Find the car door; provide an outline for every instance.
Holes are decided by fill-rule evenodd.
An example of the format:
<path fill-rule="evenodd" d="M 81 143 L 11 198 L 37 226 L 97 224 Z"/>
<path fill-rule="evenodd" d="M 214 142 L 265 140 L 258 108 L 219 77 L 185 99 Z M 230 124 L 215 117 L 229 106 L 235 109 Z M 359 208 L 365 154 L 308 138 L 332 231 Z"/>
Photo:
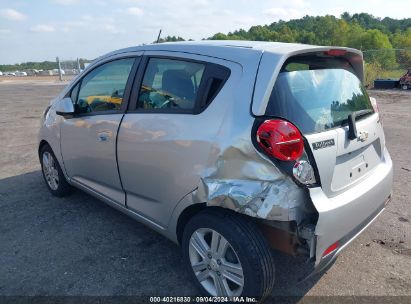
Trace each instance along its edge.
<path fill-rule="evenodd" d="M 132 82 L 141 57 L 131 56 L 132 57 L 113 58 L 96 66 L 78 81 L 69 93 L 74 103 L 75 113 L 72 118 L 65 118 L 61 125 L 61 151 L 66 172 L 73 182 L 119 204 L 125 205 L 125 197 L 118 172 L 116 154 L 116 143 L 118 129 L 126 109 Z"/>
<path fill-rule="evenodd" d="M 208 57 L 174 52 L 152 51 L 146 52 L 137 77 L 139 85 L 135 85 L 130 103 L 136 102 L 124 117 L 118 136 L 118 158 L 120 174 L 127 197 L 127 207 L 143 216 L 152 223 L 165 227 L 175 206 L 181 198 L 195 189 L 199 183 L 201 173 L 205 166 L 216 135 L 223 119 L 225 103 L 220 98 L 230 98 L 226 82 L 231 70 L 222 64 L 239 69 L 236 64 Z M 204 109 L 210 103 L 206 110 Z"/>

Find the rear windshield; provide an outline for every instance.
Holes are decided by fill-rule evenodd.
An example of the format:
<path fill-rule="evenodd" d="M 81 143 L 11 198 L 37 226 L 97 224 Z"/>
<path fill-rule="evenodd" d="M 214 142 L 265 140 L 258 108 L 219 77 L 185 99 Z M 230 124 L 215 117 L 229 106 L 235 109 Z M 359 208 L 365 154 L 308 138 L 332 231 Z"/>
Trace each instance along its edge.
<path fill-rule="evenodd" d="M 268 115 L 287 119 L 297 126 L 303 134 L 316 133 L 341 126 L 347 122 L 348 117 L 352 112 L 362 110 L 370 110 L 372 114 L 372 106 L 366 91 L 361 82 L 353 72 L 348 62 L 342 59 L 312 58 L 303 57 L 290 60 L 285 63 L 275 83 L 267 108 L 266 114 Z"/>

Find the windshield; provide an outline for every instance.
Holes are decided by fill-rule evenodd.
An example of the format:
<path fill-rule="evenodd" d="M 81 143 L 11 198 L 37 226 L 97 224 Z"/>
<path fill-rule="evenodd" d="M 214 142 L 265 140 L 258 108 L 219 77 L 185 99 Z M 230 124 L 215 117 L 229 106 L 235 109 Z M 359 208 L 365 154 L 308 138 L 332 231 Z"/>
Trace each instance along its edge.
<path fill-rule="evenodd" d="M 284 118 L 290 121 L 298 127 L 302 133 L 307 134 L 321 132 L 333 128 L 338 127 L 347 122 L 348 115 L 355 111 L 370 109 L 373 114 L 371 103 L 365 89 L 362 85 L 360 80 L 351 71 L 341 68 L 327 68 L 325 69 L 311 69 L 293 71 L 283 70 L 279 75 L 274 86 L 267 108 L 267 115 Z"/>

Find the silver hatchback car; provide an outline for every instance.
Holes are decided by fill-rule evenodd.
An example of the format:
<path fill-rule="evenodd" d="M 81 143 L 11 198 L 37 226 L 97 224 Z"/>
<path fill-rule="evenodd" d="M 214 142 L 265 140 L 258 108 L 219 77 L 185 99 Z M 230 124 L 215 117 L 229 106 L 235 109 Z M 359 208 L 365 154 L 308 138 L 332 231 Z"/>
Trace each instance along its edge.
<path fill-rule="evenodd" d="M 196 42 L 147 45 L 119 50 L 98 58 L 54 99 L 44 113 L 39 136 L 39 155 L 44 177 L 49 190 L 56 196 L 68 195 L 73 186 L 84 190 L 157 231 L 181 246 L 185 263 L 203 294 L 215 296 L 267 296 L 273 287 L 275 262 L 272 248 L 294 255 L 303 255 L 315 264 L 314 273 L 326 268 L 347 245 L 357 236 L 383 211 L 391 196 L 393 168 L 386 146 L 381 119 L 375 99 L 369 97 L 363 86 L 363 61 L 361 52 L 355 49 L 313 46 L 300 44 L 228 41 Z"/>

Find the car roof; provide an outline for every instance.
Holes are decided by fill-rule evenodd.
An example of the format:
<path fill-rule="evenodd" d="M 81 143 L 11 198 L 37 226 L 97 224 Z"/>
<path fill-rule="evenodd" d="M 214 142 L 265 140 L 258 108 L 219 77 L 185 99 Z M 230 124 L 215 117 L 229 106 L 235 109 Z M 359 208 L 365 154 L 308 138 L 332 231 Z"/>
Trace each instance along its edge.
<path fill-rule="evenodd" d="M 339 47 L 328 47 L 294 43 L 271 42 L 259 41 L 227 40 L 205 40 L 201 41 L 193 41 L 175 42 L 159 43 L 136 46 L 122 49 L 112 52 L 101 57 L 102 58 L 123 53 L 139 51 L 166 51 L 190 53 L 209 56 L 216 57 L 241 63 L 248 57 L 265 52 L 273 53 L 277 55 L 282 56 L 292 53 L 296 53 L 309 50 L 315 51 L 333 48 L 334 49 L 344 49 L 351 52 L 361 54 L 361 52 L 354 49 Z"/>

